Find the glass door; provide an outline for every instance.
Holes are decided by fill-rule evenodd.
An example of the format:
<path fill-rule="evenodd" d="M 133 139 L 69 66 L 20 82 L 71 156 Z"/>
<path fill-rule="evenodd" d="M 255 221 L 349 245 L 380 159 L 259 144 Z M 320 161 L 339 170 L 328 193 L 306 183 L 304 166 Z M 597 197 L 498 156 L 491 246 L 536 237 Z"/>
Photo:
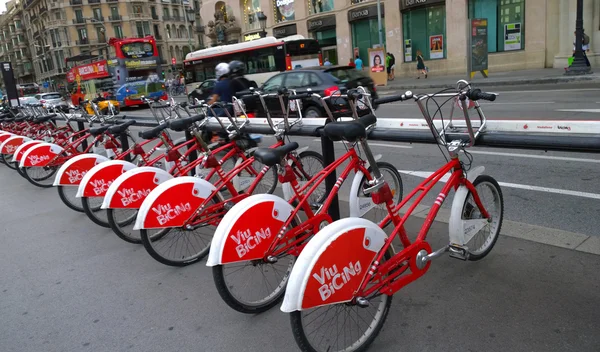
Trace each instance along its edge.
<path fill-rule="evenodd" d="M 336 46 L 332 46 L 328 47 L 324 47 L 321 49 L 323 62 L 328 58 L 332 65 L 338 65 L 337 48 Z"/>

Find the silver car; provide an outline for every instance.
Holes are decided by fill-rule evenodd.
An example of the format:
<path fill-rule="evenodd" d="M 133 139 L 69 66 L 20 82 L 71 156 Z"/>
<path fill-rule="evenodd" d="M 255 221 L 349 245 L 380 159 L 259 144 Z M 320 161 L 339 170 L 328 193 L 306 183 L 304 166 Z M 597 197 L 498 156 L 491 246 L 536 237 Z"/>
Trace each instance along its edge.
<path fill-rule="evenodd" d="M 52 106 L 57 107 L 61 109 L 65 112 L 68 112 L 69 106 L 65 100 L 60 93 L 56 92 L 51 92 L 47 93 L 40 93 L 33 96 L 46 108 L 51 108 Z"/>

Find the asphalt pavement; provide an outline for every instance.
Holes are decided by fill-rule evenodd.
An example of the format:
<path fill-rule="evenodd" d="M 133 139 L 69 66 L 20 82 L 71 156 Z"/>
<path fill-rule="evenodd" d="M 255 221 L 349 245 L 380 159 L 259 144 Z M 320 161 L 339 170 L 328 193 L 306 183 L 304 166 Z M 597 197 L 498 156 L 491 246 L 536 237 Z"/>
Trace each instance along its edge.
<path fill-rule="evenodd" d="M 233 311 L 222 302 L 215 289 L 210 269 L 202 262 L 183 268 L 167 267 L 153 260 L 141 246 L 125 243 L 108 230 L 97 227 L 83 215 L 67 209 L 59 200 L 56 189 L 37 189 L 13 171 L 0 167 L 0 202 L 4 214 L 0 251 L 0 352 L 57 351 L 138 351 L 142 352 L 179 351 L 226 352 L 236 351 L 263 352 L 298 351 L 291 333 L 289 319 L 277 307 L 261 315 L 243 315 Z M 600 256 L 501 235 L 492 253 L 480 262 L 462 262 L 444 256 L 435 260 L 427 274 L 395 295 L 386 325 L 369 351 L 487 351 L 594 352 L 600 349 L 598 329 L 600 297 Z M 444 223 L 434 222 L 429 238 L 434 249 L 444 245 L 448 226 Z M 414 218 L 408 222 L 408 233 L 415 233 L 422 219 Z"/>

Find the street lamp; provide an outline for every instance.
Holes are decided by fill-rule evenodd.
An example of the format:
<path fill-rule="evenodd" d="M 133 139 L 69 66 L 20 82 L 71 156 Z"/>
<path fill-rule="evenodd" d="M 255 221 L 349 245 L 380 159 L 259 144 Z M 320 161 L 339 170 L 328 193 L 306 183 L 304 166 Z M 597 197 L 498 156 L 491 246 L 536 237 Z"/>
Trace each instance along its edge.
<path fill-rule="evenodd" d="M 588 74 L 592 73 L 591 68 L 587 66 L 582 47 L 583 35 L 583 0 L 577 0 L 576 21 L 576 25 L 575 32 L 576 36 L 574 58 L 572 64 L 566 69 L 565 75 L 579 75 Z"/>
<path fill-rule="evenodd" d="M 258 20 L 262 31 L 261 32 L 261 37 L 266 37 L 266 32 L 265 27 L 266 29 L 267 16 L 263 13 L 265 12 L 261 11 L 257 13 L 257 18 Z"/>
<path fill-rule="evenodd" d="M 194 9 L 190 8 L 186 8 L 185 11 L 186 25 L 188 33 L 188 43 L 190 51 L 191 53 L 192 49 L 192 45 L 191 38 L 192 34 L 190 30 L 190 25 L 189 27 L 188 22 L 193 25 L 193 24 L 195 20 L 195 14 Z"/>

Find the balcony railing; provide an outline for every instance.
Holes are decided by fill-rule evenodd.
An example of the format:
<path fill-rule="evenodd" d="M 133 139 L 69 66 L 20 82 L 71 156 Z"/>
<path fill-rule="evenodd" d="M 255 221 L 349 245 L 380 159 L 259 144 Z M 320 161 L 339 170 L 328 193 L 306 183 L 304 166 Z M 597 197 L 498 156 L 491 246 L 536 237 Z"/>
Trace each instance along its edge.
<path fill-rule="evenodd" d="M 178 15 L 173 15 L 171 19 L 173 21 L 180 21 L 183 19 Z"/>
<path fill-rule="evenodd" d="M 118 0 L 106 0 L 106 2 L 118 2 Z"/>
<path fill-rule="evenodd" d="M 90 40 L 87 38 L 83 38 L 76 41 L 77 46 L 78 45 L 90 45 Z"/>
<path fill-rule="evenodd" d="M 195 32 L 198 33 L 204 33 L 205 31 L 205 26 L 203 25 L 196 25 L 194 28 Z"/>
<path fill-rule="evenodd" d="M 122 16 L 120 15 L 116 15 L 114 16 L 110 16 L 108 17 L 108 21 L 122 21 Z"/>
<path fill-rule="evenodd" d="M 73 24 L 85 24 L 86 22 L 87 21 L 83 18 L 76 18 L 74 19 L 73 20 Z"/>
<path fill-rule="evenodd" d="M 70 5 L 81 5 L 83 4 L 83 0 L 70 0 Z"/>
<path fill-rule="evenodd" d="M 163 38 L 162 35 L 158 34 L 156 34 L 155 37 L 155 39 L 160 40 L 164 39 Z"/>
<path fill-rule="evenodd" d="M 93 19 L 99 22 L 104 22 L 104 17 L 102 16 L 96 16 L 92 17 L 95 18 Z"/>
<path fill-rule="evenodd" d="M 148 18 L 149 16 L 149 15 L 142 13 L 131 13 L 130 16 L 130 18 L 137 19 Z"/>
<path fill-rule="evenodd" d="M 172 18 L 168 15 L 163 15 L 163 21 L 170 21 L 171 19 Z"/>
<path fill-rule="evenodd" d="M 48 21 L 47 23 L 47 27 L 51 27 L 67 25 L 67 20 L 65 19 L 58 19 L 60 20 L 56 20 Z"/>
<path fill-rule="evenodd" d="M 47 12 L 47 8 L 45 7 L 40 7 L 39 12 L 39 13 L 43 13 L 42 14 Z"/>
<path fill-rule="evenodd" d="M 159 20 L 159 16 L 156 14 L 152 14 L 152 19 L 155 20 Z"/>
<path fill-rule="evenodd" d="M 99 0 L 88 0 L 88 4 L 98 4 L 102 1 Z"/>

